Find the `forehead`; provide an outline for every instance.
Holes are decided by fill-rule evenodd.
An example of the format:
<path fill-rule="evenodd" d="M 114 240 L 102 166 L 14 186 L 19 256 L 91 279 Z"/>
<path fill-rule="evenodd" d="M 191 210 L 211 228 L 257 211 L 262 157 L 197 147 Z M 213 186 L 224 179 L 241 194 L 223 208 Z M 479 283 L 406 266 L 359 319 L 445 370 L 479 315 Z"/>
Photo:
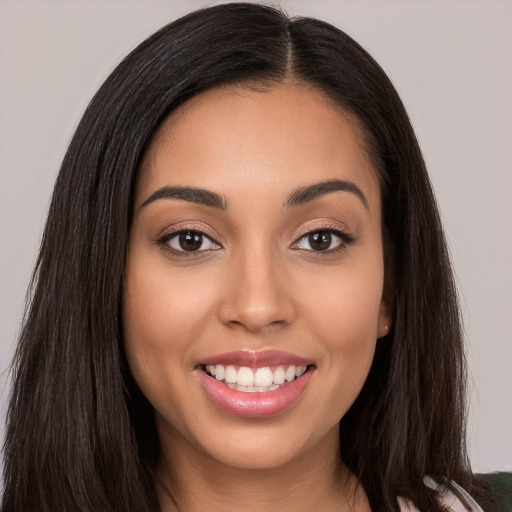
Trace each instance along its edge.
<path fill-rule="evenodd" d="M 228 86 L 212 89 L 196 96 L 174 111 L 159 129 L 152 142 L 142 164 L 139 177 L 138 196 L 150 193 L 157 188 L 174 184 L 200 187 L 219 192 L 227 197 L 241 188 L 249 188 L 255 193 L 261 190 L 287 190 L 310 183 L 332 179 L 350 180 L 366 191 L 369 202 L 381 203 L 376 171 L 368 155 L 362 129 L 356 118 L 336 105 L 316 89 L 303 85 L 282 84 L 258 91 L 240 86 Z"/>

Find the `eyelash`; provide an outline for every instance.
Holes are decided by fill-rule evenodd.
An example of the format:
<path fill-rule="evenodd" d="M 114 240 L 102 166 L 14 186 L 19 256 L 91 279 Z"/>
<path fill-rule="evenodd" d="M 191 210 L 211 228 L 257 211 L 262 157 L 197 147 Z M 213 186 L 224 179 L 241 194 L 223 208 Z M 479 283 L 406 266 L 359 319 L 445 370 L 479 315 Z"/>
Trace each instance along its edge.
<path fill-rule="evenodd" d="M 325 255 L 330 255 L 343 252 L 347 247 L 351 245 L 356 241 L 356 237 L 349 233 L 340 229 L 339 227 L 329 226 L 320 226 L 313 229 L 308 229 L 301 233 L 296 242 L 293 243 L 292 249 L 306 252 L 315 257 L 321 257 Z M 296 246 L 304 240 L 311 236 L 320 233 L 326 233 L 339 239 L 339 243 L 335 247 L 326 249 L 327 250 L 316 251 L 312 249 L 304 249 Z"/>
<path fill-rule="evenodd" d="M 170 232 L 165 234 L 156 241 L 157 246 L 171 254 L 180 257 L 197 257 L 203 255 L 203 253 L 212 251 L 222 247 L 217 243 L 211 235 L 202 229 L 195 227 L 183 227 L 178 230 Z M 189 251 L 176 249 L 170 246 L 171 240 L 181 235 L 185 235 L 188 234 L 198 235 L 202 237 L 202 245 L 205 239 L 218 247 L 213 249 Z"/>
<path fill-rule="evenodd" d="M 173 255 L 181 257 L 197 257 L 206 252 L 214 251 L 223 247 L 214 240 L 210 234 L 201 229 L 194 227 L 189 228 L 185 227 L 165 234 L 156 241 L 157 246 Z M 320 257 L 323 255 L 340 253 L 355 242 L 356 238 L 352 235 L 336 227 L 328 226 L 322 226 L 314 229 L 307 230 L 300 234 L 300 235 L 292 245 L 292 249 L 305 252 L 310 253 L 316 257 Z M 170 246 L 170 241 L 175 238 L 187 234 L 199 235 L 202 239 L 201 246 L 205 239 L 218 247 L 215 248 L 189 251 L 185 250 L 178 250 Z M 320 233 L 326 233 L 339 239 L 339 243 L 334 247 L 319 251 L 295 247 L 309 236 Z"/>

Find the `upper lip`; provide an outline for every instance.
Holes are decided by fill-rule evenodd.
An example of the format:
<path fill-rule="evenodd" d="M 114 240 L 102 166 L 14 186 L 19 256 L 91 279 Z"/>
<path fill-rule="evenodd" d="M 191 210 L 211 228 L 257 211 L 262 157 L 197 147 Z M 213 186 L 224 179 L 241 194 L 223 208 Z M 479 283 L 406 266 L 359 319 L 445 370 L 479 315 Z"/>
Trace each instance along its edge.
<path fill-rule="evenodd" d="M 215 365 L 220 364 L 225 365 L 229 364 L 241 366 L 257 368 L 276 365 L 285 365 L 306 366 L 312 364 L 312 360 L 298 356 L 294 354 L 278 350 L 262 350 L 256 351 L 247 349 L 229 352 L 208 357 L 200 361 L 199 365 Z"/>

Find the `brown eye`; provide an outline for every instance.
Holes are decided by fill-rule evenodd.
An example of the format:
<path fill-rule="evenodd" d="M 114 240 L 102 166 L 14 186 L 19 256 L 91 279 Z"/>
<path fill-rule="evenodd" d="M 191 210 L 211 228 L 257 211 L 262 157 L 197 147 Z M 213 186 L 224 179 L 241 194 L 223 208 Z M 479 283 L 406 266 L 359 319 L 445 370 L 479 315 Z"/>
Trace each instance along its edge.
<path fill-rule="evenodd" d="M 304 235 L 294 244 L 292 248 L 320 253 L 323 252 L 330 253 L 338 250 L 342 250 L 355 241 L 355 238 L 351 235 L 338 230 L 330 229 L 318 229 L 320 230 L 312 231 Z"/>
<path fill-rule="evenodd" d="M 181 249 L 187 251 L 195 251 L 200 249 L 203 242 L 203 237 L 200 233 L 188 232 L 186 233 L 181 233 L 178 237 L 178 243 Z"/>
<path fill-rule="evenodd" d="M 200 252 L 215 249 L 219 249 L 220 247 L 208 237 L 200 232 L 194 231 L 181 231 L 173 234 L 165 238 L 164 242 L 172 249 L 176 252 Z"/>
<path fill-rule="evenodd" d="M 332 239 L 332 234 L 327 231 L 318 231 L 320 232 L 313 233 L 308 235 L 308 239 L 309 245 L 312 250 L 319 251 L 323 251 L 328 249 L 331 247 Z"/>

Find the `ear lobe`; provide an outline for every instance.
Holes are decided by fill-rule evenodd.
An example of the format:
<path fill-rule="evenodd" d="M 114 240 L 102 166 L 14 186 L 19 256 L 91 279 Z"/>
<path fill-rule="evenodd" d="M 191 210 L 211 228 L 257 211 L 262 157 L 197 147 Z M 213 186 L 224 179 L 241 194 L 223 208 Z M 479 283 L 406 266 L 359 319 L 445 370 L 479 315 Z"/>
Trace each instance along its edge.
<path fill-rule="evenodd" d="M 388 306 L 388 301 L 383 298 L 380 305 L 378 322 L 377 337 L 381 338 L 385 336 L 390 332 L 392 324 L 392 308 Z"/>
<path fill-rule="evenodd" d="M 394 308 L 394 288 L 392 275 L 389 271 L 385 273 L 384 287 L 379 308 L 379 312 L 377 330 L 377 337 L 382 338 L 388 335 L 392 328 Z"/>

